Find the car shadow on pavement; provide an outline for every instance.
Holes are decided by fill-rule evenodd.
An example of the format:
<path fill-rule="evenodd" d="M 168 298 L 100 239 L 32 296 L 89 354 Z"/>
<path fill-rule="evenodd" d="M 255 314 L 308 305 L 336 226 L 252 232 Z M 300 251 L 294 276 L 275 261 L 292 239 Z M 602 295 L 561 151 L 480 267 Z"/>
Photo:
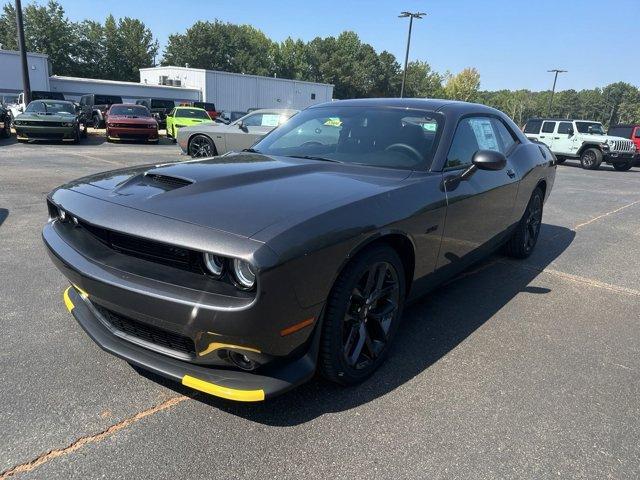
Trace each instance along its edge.
<path fill-rule="evenodd" d="M 522 262 L 496 254 L 471 267 L 454 279 L 441 286 L 407 308 L 387 360 L 373 376 L 362 384 L 352 387 L 342 387 L 329 382 L 318 376 L 309 382 L 287 393 L 263 403 L 234 403 L 195 392 L 148 372 L 135 368 L 143 375 L 197 401 L 258 423 L 274 426 L 290 426 L 305 423 L 327 413 L 345 411 L 374 400 L 389 393 L 422 373 L 458 346 L 521 292 L 543 295 L 551 291 L 547 288 L 529 285 L 543 269 L 566 250 L 575 237 L 575 232 L 564 227 L 543 224 L 537 248 L 531 258 Z"/>
<path fill-rule="evenodd" d="M 640 173 L 640 165 L 634 165 L 630 170 L 624 171 L 616 171 L 612 165 L 604 164 L 603 162 L 600 166 L 598 170 L 614 172 L 622 174 L 629 173 Z M 571 161 L 566 161 L 561 164 L 561 167 L 566 167 L 582 169 L 581 164 L 579 160 L 577 161 L 573 160 Z"/>
<path fill-rule="evenodd" d="M 0 208 L 0 226 L 2 226 L 2 225 L 8 216 L 9 214 L 9 210 L 4 208 Z"/>
<path fill-rule="evenodd" d="M 11 145 L 18 143 L 16 137 L 13 135 L 8 138 L 0 138 L 0 147 Z"/>

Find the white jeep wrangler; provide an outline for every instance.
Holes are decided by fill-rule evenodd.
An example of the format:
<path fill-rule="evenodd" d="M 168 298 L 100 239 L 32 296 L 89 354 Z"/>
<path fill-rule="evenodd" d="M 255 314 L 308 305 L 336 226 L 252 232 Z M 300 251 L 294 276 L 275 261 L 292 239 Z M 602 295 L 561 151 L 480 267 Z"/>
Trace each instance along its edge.
<path fill-rule="evenodd" d="M 562 163 L 567 159 L 579 159 L 583 168 L 591 170 L 598 169 L 602 162 L 610 164 L 617 170 L 622 171 L 629 170 L 634 164 L 636 156 L 636 148 L 632 140 L 619 137 L 608 136 L 601 123 L 593 121 L 535 118 L 527 121 L 523 129 L 526 136 L 532 140 L 541 142 L 547 145 L 557 158 L 557 163 Z"/>

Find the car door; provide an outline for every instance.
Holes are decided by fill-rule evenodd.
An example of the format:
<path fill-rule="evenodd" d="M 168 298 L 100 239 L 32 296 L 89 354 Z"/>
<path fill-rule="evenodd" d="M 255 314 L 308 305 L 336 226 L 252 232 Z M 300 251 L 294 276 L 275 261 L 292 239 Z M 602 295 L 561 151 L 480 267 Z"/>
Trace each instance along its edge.
<path fill-rule="evenodd" d="M 551 149 L 554 153 L 564 155 L 575 155 L 578 149 L 576 138 L 573 131 L 573 126 L 572 122 L 561 122 L 557 125 L 555 134 L 553 136 L 552 145 Z"/>
<path fill-rule="evenodd" d="M 546 144 L 553 152 L 552 144 L 553 146 L 553 138 L 556 126 L 556 121 L 544 121 L 542 125 L 541 131 L 538 137 L 539 141 Z"/>
<path fill-rule="evenodd" d="M 255 112 L 245 116 L 230 125 L 226 136 L 225 134 L 227 150 L 232 151 L 237 151 L 248 148 L 278 125 L 280 115 L 276 113 Z"/>
<path fill-rule="evenodd" d="M 504 238 L 510 226 L 514 224 L 514 206 L 517 194 L 519 179 L 513 166 L 519 155 L 524 153 L 518 138 L 504 122 L 497 118 L 481 115 L 474 115 L 460 120 L 449 149 L 444 170 L 444 185 L 447 202 L 447 210 L 442 242 L 437 264 L 438 268 L 457 265 L 461 267 L 474 259 L 474 253 L 479 252 L 480 247 L 491 247 Z M 506 167 L 498 171 L 477 170 L 468 180 L 461 181 L 457 180 L 460 174 L 472 165 L 472 157 L 478 150 L 491 150 L 503 152 L 507 159 Z"/>

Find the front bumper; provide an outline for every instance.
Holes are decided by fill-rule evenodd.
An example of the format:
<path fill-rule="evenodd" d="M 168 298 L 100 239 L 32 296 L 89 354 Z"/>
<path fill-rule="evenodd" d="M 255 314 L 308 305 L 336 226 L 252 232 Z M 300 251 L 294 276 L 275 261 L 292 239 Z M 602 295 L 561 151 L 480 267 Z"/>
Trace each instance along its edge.
<path fill-rule="evenodd" d="M 91 309 L 89 296 L 72 285 L 64 293 L 64 301 L 67 308 L 90 337 L 104 350 L 132 364 L 183 384 L 188 387 L 219 397 L 236 401 L 250 402 L 261 401 L 281 394 L 310 379 L 315 373 L 315 361 L 311 352 L 300 358 L 277 369 L 270 370 L 268 374 L 263 375 L 227 369 L 218 369 L 192 364 L 154 352 L 121 339 L 113 334 L 96 316 Z"/>
<path fill-rule="evenodd" d="M 125 255 L 92 240 L 83 230 L 51 221 L 43 228 L 43 240 L 55 265 L 79 291 L 89 292 L 82 300 L 84 307 L 75 311 L 74 315 L 89 334 L 101 347 L 131 362 L 170 378 L 183 381 L 184 375 L 227 388 L 239 388 L 240 380 L 247 390 L 255 390 L 258 382 L 266 398 L 281 393 L 309 379 L 315 369 L 315 330 L 311 327 L 320 316 L 322 305 L 301 308 L 289 283 L 273 271 L 264 273 L 264 284 L 271 285 L 255 296 L 237 295 L 233 286 L 205 279 L 203 275 L 182 271 Z M 104 317 L 104 311 L 131 323 L 152 329 L 152 337 L 156 333 L 189 341 L 190 349 L 176 350 L 163 341 L 139 341 L 144 337 L 133 338 L 124 334 L 132 329 L 122 329 Z M 235 368 L 230 360 L 231 353 L 244 354 L 261 367 L 249 373 Z M 283 337 L 282 330 L 309 318 L 315 319 L 307 327 Z M 169 220 L 163 218 L 164 228 L 171 230 Z M 186 239 L 189 227 L 185 225 L 181 230 Z M 92 201 L 88 198 L 81 204 L 89 208 Z M 146 214 L 147 223 L 155 218 Z M 74 293 L 68 291 L 72 302 Z"/>
<path fill-rule="evenodd" d="M 157 141 L 159 138 L 158 129 L 146 128 L 138 128 L 108 127 L 106 133 L 107 137 L 111 140 L 138 140 Z"/>
<path fill-rule="evenodd" d="M 71 140 L 75 138 L 75 133 L 76 127 L 49 127 L 27 126 L 22 127 L 20 126 L 14 126 L 17 138 L 21 139 L 38 140 Z"/>
<path fill-rule="evenodd" d="M 604 152 L 604 161 L 611 164 L 617 163 L 621 163 L 636 162 L 638 157 L 636 153 L 626 152 L 610 152 Z"/>

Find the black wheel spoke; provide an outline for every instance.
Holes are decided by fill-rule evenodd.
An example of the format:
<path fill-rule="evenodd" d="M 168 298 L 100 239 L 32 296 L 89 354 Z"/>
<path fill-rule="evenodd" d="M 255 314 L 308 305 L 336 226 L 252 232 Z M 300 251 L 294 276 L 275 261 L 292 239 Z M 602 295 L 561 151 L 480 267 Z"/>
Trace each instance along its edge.
<path fill-rule="evenodd" d="M 356 338 L 353 349 L 348 355 L 348 361 L 350 365 L 355 366 L 360 358 L 362 351 L 366 341 L 367 335 L 366 328 L 363 322 L 357 328 L 357 333 Z"/>

